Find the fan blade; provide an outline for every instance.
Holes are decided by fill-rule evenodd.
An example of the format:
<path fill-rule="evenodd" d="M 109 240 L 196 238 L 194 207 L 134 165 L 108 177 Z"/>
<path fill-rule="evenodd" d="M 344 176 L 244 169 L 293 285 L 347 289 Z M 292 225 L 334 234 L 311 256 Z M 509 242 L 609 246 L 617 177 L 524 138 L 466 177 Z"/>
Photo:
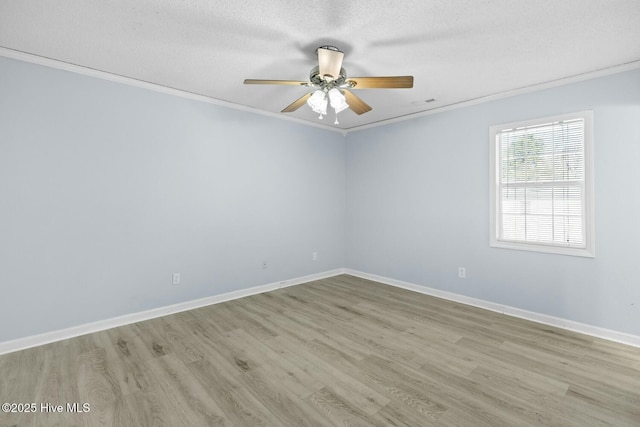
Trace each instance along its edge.
<path fill-rule="evenodd" d="M 282 80 L 272 80 L 250 79 L 245 79 L 243 84 L 263 84 L 286 85 L 308 86 L 309 82 L 304 81 Z"/>
<path fill-rule="evenodd" d="M 306 103 L 307 99 L 312 95 L 312 93 L 308 93 L 298 99 L 292 103 L 280 112 L 292 112 L 296 110 Z"/>
<path fill-rule="evenodd" d="M 344 53 L 338 50 L 328 49 L 324 47 L 317 48 L 320 77 L 329 76 L 333 79 L 339 78 L 344 56 Z"/>
<path fill-rule="evenodd" d="M 373 109 L 361 99 L 349 91 L 343 89 L 343 94 L 344 92 L 345 99 L 351 110 L 353 110 L 356 114 L 360 115 L 367 112 Z"/>
<path fill-rule="evenodd" d="M 352 89 L 384 88 L 413 88 L 413 76 L 390 76 L 388 77 L 351 77 L 347 79 L 347 83 L 353 84 Z"/>

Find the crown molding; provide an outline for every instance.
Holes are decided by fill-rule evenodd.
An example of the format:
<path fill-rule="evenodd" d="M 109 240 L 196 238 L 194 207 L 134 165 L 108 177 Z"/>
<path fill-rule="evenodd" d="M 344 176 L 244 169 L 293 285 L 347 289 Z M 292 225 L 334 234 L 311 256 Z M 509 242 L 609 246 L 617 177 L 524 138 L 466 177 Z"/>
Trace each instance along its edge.
<path fill-rule="evenodd" d="M 551 88 L 570 84 L 633 70 L 640 68 L 640 60 L 629 62 L 588 72 L 578 74 L 540 83 L 534 84 L 520 88 L 467 100 L 437 107 L 428 110 L 412 113 L 398 117 L 346 129 L 347 133 L 373 128 L 403 121 L 431 115 L 501 99 Z"/>
<path fill-rule="evenodd" d="M 0 56 L 79 74 L 100 79 L 114 82 L 188 99 L 242 111 L 256 114 L 318 128 L 346 135 L 346 130 L 304 120 L 294 117 L 266 111 L 259 109 L 190 92 L 137 79 L 124 76 L 79 65 L 4 47 L 0 47 Z"/>
<path fill-rule="evenodd" d="M 271 112 L 178 89 L 103 71 L 66 62 L 5 47 L 0 47 L 0 56 L 19 60 L 97 78 L 189 99 L 287 121 L 339 133 L 345 136 L 350 133 L 427 116 L 492 101 L 596 78 L 640 68 L 640 60 L 633 61 L 588 72 L 582 73 L 503 92 L 479 97 L 397 117 L 363 125 L 344 129 L 308 121 L 294 117 Z"/>

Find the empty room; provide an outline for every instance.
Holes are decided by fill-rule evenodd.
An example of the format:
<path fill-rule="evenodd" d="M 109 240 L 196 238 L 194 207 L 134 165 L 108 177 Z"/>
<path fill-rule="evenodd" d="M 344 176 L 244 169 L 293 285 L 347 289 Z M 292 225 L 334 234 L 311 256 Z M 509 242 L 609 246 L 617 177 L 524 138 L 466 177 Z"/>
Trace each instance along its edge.
<path fill-rule="evenodd" d="M 640 4 L 637 0 L 339 1 L 144 1 L 0 0 L 0 426 L 640 426 Z"/>

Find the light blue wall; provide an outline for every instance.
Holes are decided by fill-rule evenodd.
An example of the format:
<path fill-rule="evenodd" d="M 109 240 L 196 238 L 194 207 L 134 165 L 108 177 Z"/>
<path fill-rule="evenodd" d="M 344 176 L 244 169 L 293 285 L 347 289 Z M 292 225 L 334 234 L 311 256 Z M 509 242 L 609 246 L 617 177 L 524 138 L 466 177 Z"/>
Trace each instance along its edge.
<path fill-rule="evenodd" d="M 610 329 L 640 335 L 640 69 L 459 109 L 349 134 L 347 140 L 347 267 L 362 271 Z M 596 255 L 594 259 L 489 248 L 489 129 L 491 125 L 589 109 L 594 111 Z M 467 267 L 467 280 L 457 278 L 458 266 Z"/>
<path fill-rule="evenodd" d="M 344 267 L 345 143 L 341 134 L 0 57 L 0 342 L 221 293 Z M 182 273 L 182 285 L 171 286 L 172 272 Z M 259 269 L 263 259 L 268 262 L 268 270 Z M 312 262 L 313 251 L 319 252 L 319 260 Z"/>
<path fill-rule="evenodd" d="M 0 342 L 244 288 L 343 267 L 350 268 L 624 332 L 640 335 L 640 79 L 639 70 L 532 93 L 353 133 L 346 137 L 327 131 L 0 57 Z M 588 109 L 594 109 L 596 165 L 596 259 L 591 259 L 496 249 L 488 247 L 488 129 L 490 125 Z M 170 285 L 172 272 L 182 272 L 182 285 Z M 457 279 L 457 266 L 466 266 L 468 279 Z M 310 260 L 313 251 L 320 252 L 319 261 Z M 268 270 L 259 269 L 263 259 L 268 261 Z"/>

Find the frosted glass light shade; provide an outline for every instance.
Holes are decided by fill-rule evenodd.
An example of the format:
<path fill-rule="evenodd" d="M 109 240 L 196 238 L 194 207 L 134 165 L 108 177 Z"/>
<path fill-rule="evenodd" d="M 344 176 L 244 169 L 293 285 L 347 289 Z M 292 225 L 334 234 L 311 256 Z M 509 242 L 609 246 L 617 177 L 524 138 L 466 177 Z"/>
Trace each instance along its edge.
<path fill-rule="evenodd" d="M 335 109 L 336 113 L 338 113 L 350 107 L 347 104 L 344 96 L 338 89 L 334 88 L 327 93 L 329 97 L 331 106 Z"/>
<path fill-rule="evenodd" d="M 317 90 L 308 98 L 307 103 L 313 111 L 317 113 L 322 115 L 326 115 L 328 101 L 323 90 Z"/>
<path fill-rule="evenodd" d="M 327 77 L 331 80 L 339 78 L 344 55 L 344 53 L 334 48 L 328 49 L 328 47 L 322 47 L 317 49 L 320 75 L 323 79 Z"/>

